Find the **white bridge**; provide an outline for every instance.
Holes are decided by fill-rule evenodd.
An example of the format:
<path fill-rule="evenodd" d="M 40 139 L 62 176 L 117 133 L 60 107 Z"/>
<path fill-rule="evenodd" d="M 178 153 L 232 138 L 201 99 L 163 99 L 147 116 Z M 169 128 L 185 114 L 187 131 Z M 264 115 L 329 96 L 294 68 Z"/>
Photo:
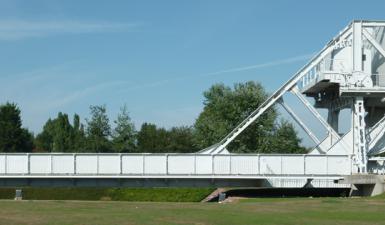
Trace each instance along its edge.
<path fill-rule="evenodd" d="M 40 154 L 0 154 L 0 186 L 41 184 L 56 185 L 67 185 L 71 183 L 78 185 L 110 185 L 113 181 L 116 185 L 127 186 L 152 186 L 173 185 L 202 186 L 213 185 L 220 186 L 287 187 L 348 188 L 355 184 L 354 176 L 360 176 L 359 184 L 369 184 L 361 179 L 364 175 L 370 176 L 385 173 L 384 158 L 377 156 L 385 152 L 385 21 L 353 21 L 334 38 L 311 60 L 288 81 L 275 92 L 250 115 L 220 142 L 197 153 L 191 154 L 68 154 L 64 153 Z M 235 138 L 266 111 L 276 103 L 283 107 L 314 142 L 316 147 L 307 154 L 278 155 L 274 154 L 230 154 L 226 148 Z M 326 138 L 319 138 L 284 100 L 284 95 L 290 91 L 327 132 Z M 351 124 L 351 129 L 343 134 L 339 129 L 339 114 L 342 109 L 350 109 L 350 118 L 341 118 Z M 316 108 L 329 110 L 325 120 Z M 314 98 L 310 103 L 306 97 Z"/>

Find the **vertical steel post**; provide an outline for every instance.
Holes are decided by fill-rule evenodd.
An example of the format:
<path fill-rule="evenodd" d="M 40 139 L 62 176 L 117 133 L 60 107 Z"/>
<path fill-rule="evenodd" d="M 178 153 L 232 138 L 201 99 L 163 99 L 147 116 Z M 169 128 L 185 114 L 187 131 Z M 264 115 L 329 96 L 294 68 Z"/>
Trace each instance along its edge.
<path fill-rule="evenodd" d="M 364 101 L 362 96 L 360 97 L 356 97 L 354 103 L 353 118 L 354 116 L 354 147 L 355 161 L 357 165 L 359 170 L 357 171 L 360 173 L 367 173 L 367 150 L 368 148 L 366 138 L 366 131 L 365 118 L 364 120 L 365 114 Z"/>

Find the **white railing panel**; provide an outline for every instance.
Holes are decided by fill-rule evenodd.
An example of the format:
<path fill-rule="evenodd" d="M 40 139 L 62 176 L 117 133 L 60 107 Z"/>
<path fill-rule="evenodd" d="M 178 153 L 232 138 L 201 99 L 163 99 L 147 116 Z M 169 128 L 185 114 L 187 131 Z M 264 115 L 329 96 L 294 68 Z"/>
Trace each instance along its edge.
<path fill-rule="evenodd" d="M 231 174 L 235 175 L 240 174 L 238 175 L 242 175 L 259 174 L 258 167 L 259 169 L 258 162 L 258 156 L 252 156 L 236 155 L 232 155 L 231 158 Z"/>
<path fill-rule="evenodd" d="M 52 157 L 52 173 L 55 174 L 74 174 L 74 155 L 72 154 L 53 154 Z"/>
<path fill-rule="evenodd" d="M 144 172 L 143 165 L 144 161 L 143 163 L 144 156 L 142 155 L 122 155 L 122 174 L 141 174 Z"/>
<path fill-rule="evenodd" d="M 167 172 L 167 156 L 162 154 L 163 155 L 145 155 L 144 160 L 145 160 L 144 165 L 144 170 L 145 174 L 166 174 Z"/>
<path fill-rule="evenodd" d="M 36 154 L 38 155 L 32 154 L 29 156 L 30 164 L 30 173 L 33 174 L 49 174 L 52 172 L 51 169 L 51 155 L 42 155 Z"/>
<path fill-rule="evenodd" d="M 168 173 L 171 174 L 194 174 L 195 172 L 195 159 L 194 155 L 169 155 L 168 158 Z"/>
<path fill-rule="evenodd" d="M 0 155 L 0 174 L 5 174 L 6 172 L 6 156 L 4 155 Z"/>
<path fill-rule="evenodd" d="M 112 155 L 112 154 L 110 155 L 99 155 L 98 160 L 99 158 L 98 167 L 99 165 L 98 173 L 101 174 L 120 174 L 120 155 L 115 155 L 117 154 Z"/>
<path fill-rule="evenodd" d="M 318 175 L 327 174 L 327 160 L 326 156 L 320 155 L 307 155 L 305 158 L 305 174 L 310 175 Z"/>
<path fill-rule="evenodd" d="M 305 172 L 304 161 L 304 157 L 302 156 L 292 155 L 294 156 L 282 156 L 282 174 L 287 175 L 297 175 L 304 174 Z"/>
<path fill-rule="evenodd" d="M 195 173 L 198 174 L 212 174 L 213 166 L 212 156 L 210 155 L 196 155 L 195 164 L 195 169 L 196 169 Z"/>
<path fill-rule="evenodd" d="M 82 155 L 84 154 L 80 155 L 76 155 L 76 174 L 97 174 L 98 172 L 98 156 L 95 154 L 89 154 Z"/>
<path fill-rule="evenodd" d="M 272 156 L 265 155 L 261 155 L 260 158 L 260 174 L 269 174 L 274 175 L 281 174 L 281 156 L 271 155 Z"/>
<path fill-rule="evenodd" d="M 7 155 L 6 168 L 7 174 L 27 174 L 28 172 L 28 155 L 26 154 L 14 154 L 10 155 Z"/>
<path fill-rule="evenodd" d="M 327 158 L 328 161 L 327 166 L 328 164 L 328 169 L 327 174 L 332 174 L 332 175 L 336 174 L 341 175 L 346 175 L 351 174 L 351 168 L 350 164 L 351 162 L 348 156 L 333 156 Z"/>
<path fill-rule="evenodd" d="M 230 156 L 228 155 L 214 155 L 214 174 L 230 174 Z"/>

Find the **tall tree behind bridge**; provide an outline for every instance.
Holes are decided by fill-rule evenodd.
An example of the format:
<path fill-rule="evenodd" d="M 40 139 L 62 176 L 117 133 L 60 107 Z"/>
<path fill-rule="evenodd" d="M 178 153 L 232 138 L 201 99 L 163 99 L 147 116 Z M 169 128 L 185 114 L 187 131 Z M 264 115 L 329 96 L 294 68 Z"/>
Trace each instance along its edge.
<path fill-rule="evenodd" d="M 7 103 L 0 106 L 0 152 L 31 152 L 33 148 L 33 135 L 26 129 L 22 127 L 22 123 L 20 115 L 20 110 L 15 103 Z"/>
<path fill-rule="evenodd" d="M 80 117 L 76 114 L 74 116 L 73 126 L 70 122 L 67 114 L 59 112 L 57 118 L 53 119 L 49 119 L 45 124 L 41 133 L 36 136 L 35 143 L 37 151 L 48 152 L 81 152 L 84 148 L 84 139 L 85 139 L 83 126 L 80 122 Z"/>
<path fill-rule="evenodd" d="M 155 124 L 144 123 L 138 133 L 137 138 L 137 144 L 139 153 L 140 152 L 165 153 L 182 153 L 195 152 L 199 149 L 194 145 L 193 132 L 193 128 L 185 126 L 177 127 L 173 127 L 167 130 L 163 128 L 157 128 Z"/>
<path fill-rule="evenodd" d="M 136 150 L 136 134 L 135 127 L 130 118 L 127 109 L 126 105 L 124 105 L 121 109 L 120 114 L 119 112 L 117 119 L 113 122 L 117 125 L 116 126 L 113 132 L 113 138 L 112 142 L 113 144 L 113 148 L 115 152 L 135 152 Z"/>
<path fill-rule="evenodd" d="M 250 81 L 245 83 L 236 83 L 233 88 L 228 87 L 223 84 L 217 84 L 212 86 L 209 90 L 204 92 L 204 109 L 197 119 L 194 126 L 196 131 L 195 136 L 196 145 L 202 149 L 214 144 L 218 142 L 240 123 L 266 100 L 268 95 L 260 83 Z M 277 116 L 276 108 L 271 108 L 239 135 L 227 148 L 233 152 L 285 152 L 288 148 L 292 153 L 299 146 L 300 140 L 296 135 L 295 129 L 291 126 L 280 126 L 275 123 Z M 284 142 L 278 139 L 289 136 L 292 140 Z M 301 148 L 297 151 L 304 151 Z"/>
<path fill-rule="evenodd" d="M 91 152 L 111 152 L 112 150 L 110 139 L 111 135 L 111 128 L 109 123 L 109 119 L 107 115 L 106 107 L 104 104 L 99 106 L 90 106 L 91 119 L 86 119 L 87 123 L 86 134 L 87 138 L 86 151 Z"/>

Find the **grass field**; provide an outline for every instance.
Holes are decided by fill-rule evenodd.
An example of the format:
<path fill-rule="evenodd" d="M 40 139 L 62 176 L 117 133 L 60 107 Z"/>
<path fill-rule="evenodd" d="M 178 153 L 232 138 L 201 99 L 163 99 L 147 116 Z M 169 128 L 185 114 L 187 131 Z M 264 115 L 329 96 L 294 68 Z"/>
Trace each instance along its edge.
<path fill-rule="evenodd" d="M 132 224 L 257 224 L 278 224 L 282 225 L 289 224 L 297 225 L 302 224 L 347 224 L 351 225 L 362 224 L 385 224 L 385 197 L 375 198 L 298 198 L 250 199 L 229 203 L 181 203 L 137 202 L 91 201 L 16 201 L 4 200 L 0 201 L 0 224 L 15 225 L 27 224 L 31 225 L 40 224 L 60 225 L 65 224 L 99 225 Z"/>

